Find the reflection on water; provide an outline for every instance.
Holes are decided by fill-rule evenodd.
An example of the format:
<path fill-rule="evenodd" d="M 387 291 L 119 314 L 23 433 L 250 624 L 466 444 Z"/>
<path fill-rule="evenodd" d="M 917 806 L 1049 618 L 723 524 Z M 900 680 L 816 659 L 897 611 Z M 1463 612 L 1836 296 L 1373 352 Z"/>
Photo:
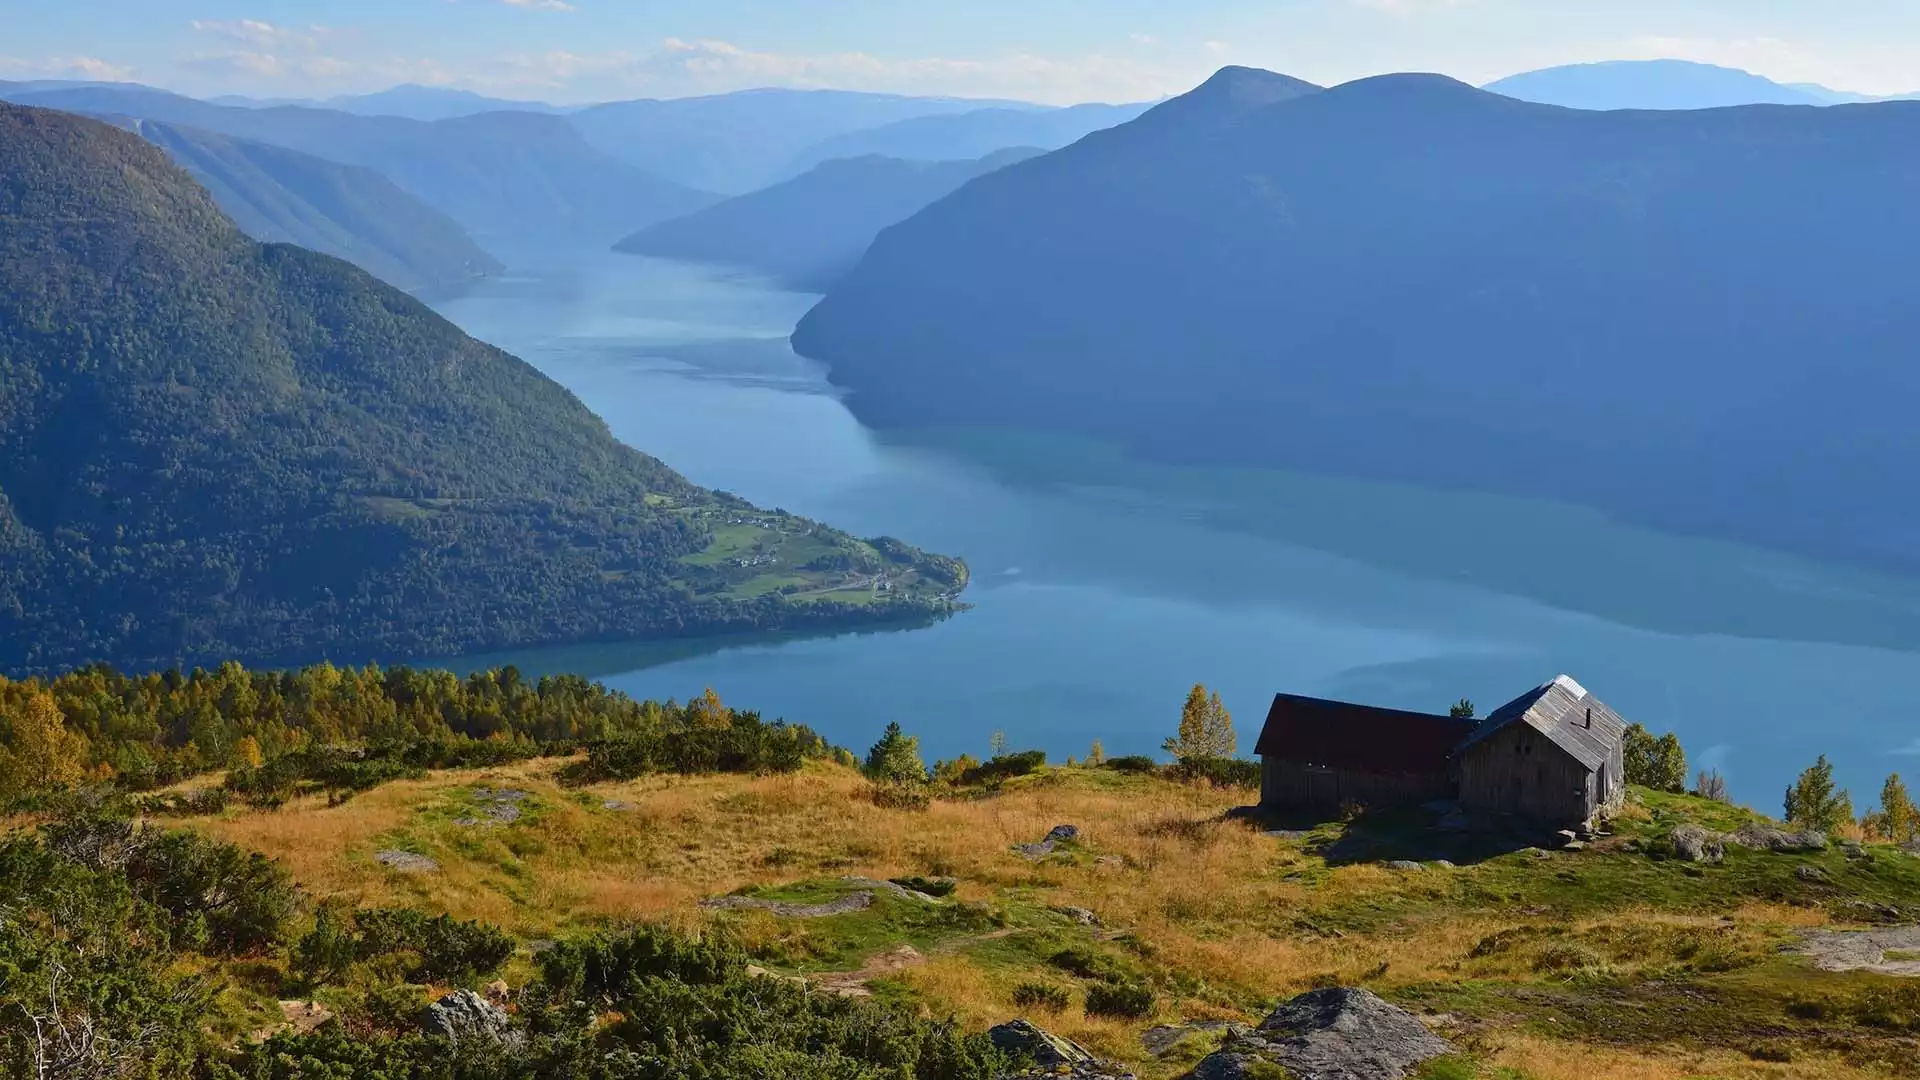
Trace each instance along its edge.
<path fill-rule="evenodd" d="M 1767 805 L 1796 770 L 1824 751 L 1863 800 L 1906 753 L 1920 753 L 1905 691 L 1920 675 L 1920 584 L 1718 542 L 1674 537 L 1618 524 L 1590 511 L 1549 503 L 1254 470 L 1172 468 L 1132 462 L 1099 445 L 1004 432 L 924 431 L 875 436 L 855 422 L 817 367 L 792 355 L 783 338 L 812 298 L 657 260 L 608 257 L 556 272 L 491 283 L 442 309 L 471 332 L 518 353 L 581 396 L 623 438 L 704 483 L 870 535 L 887 533 L 970 560 L 974 611 L 924 630 L 587 647 L 465 658 L 471 666 L 511 660 L 529 671 L 579 670 L 639 695 L 686 697 L 711 684 L 732 702 L 811 724 L 838 741 L 864 747 L 893 718 L 922 735 L 930 754 L 982 753 L 991 732 L 1065 756 L 1100 738 L 1111 753 L 1153 751 L 1174 725 L 1187 686 L 1202 680 L 1222 690 L 1249 749 L 1272 692 L 1283 689 L 1436 710 L 1465 695 L 1488 707 L 1566 669 L 1635 720 L 1679 730 L 1697 762 L 1726 769 L 1738 795 Z"/>

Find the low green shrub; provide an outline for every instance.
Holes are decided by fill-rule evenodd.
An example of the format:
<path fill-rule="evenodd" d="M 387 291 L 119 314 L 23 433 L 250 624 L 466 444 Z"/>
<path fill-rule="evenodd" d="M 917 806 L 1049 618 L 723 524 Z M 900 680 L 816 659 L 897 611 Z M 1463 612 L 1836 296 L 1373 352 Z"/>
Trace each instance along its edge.
<path fill-rule="evenodd" d="M 925 811 L 931 806 L 931 793 L 926 785 L 894 781 L 884 781 L 870 784 L 868 794 L 874 805 L 884 809 L 896 809 L 914 811 Z"/>
<path fill-rule="evenodd" d="M 1071 1000 L 1069 992 L 1064 988 L 1049 984 L 1033 982 L 1023 982 L 1014 988 L 1012 999 L 1015 1006 L 1024 1009 L 1039 1009 L 1051 1012 L 1061 1012 L 1068 1008 Z"/>
<path fill-rule="evenodd" d="M 1216 787 L 1258 788 L 1261 783 L 1261 767 L 1258 761 L 1235 758 L 1186 758 L 1169 767 L 1169 773 L 1176 779 L 1207 782 Z"/>
<path fill-rule="evenodd" d="M 1142 984 L 1131 982 L 1101 982 L 1088 987 L 1085 1010 L 1088 1015 L 1125 1019 L 1138 1019 L 1146 1016 L 1152 1011 L 1155 1001 L 1154 991 Z"/>
<path fill-rule="evenodd" d="M 963 786 L 980 786 L 997 784 L 1009 778 L 1031 774 L 1046 766 L 1047 756 L 1044 751 L 1031 750 L 1000 755 L 959 772 L 954 782 Z"/>
<path fill-rule="evenodd" d="M 1127 755 L 1108 759 L 1104 764 L 1105 768 L 1122 773 L 1145 774 L 1156 772 L 1160 766 L 1151 757 L 1144 755 Z"/>

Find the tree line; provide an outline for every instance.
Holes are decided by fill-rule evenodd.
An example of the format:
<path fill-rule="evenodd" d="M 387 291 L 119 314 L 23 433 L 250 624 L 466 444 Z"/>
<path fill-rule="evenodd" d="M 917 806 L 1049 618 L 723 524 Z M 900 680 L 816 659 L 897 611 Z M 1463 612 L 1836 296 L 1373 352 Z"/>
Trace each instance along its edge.
<path fill-rule="evenodd" d="M 89 783 L 107 783 L 131 791 L 148 790 L 213 770 L 229 770 L 229 788 L 265 800 L 309 787 L 353 791 L 418 769 L 494 763 L 549 752 L 588 751 L 590 766 L 611 777 L 658 770 L 687 772 L 797 768 L 800 761 L 832 750 L 815 731 L 728 707 L 710 690 L 686 703 L 641 701 L 576 675 L 551 675 L 529 680 L 512 666 L 461 676 L 446 670 L 318 665 L 287 671 L 254 671 L 230 662 L 215 669 L 128 675 L 97 665 L 48 679 L 0 680 L 0 799 L 18 799 Z"/>

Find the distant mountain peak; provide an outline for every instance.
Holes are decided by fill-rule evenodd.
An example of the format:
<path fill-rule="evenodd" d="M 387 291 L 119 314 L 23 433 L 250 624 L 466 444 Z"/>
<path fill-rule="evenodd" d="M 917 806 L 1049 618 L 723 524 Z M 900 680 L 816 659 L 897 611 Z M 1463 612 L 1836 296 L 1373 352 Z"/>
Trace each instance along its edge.
<path fill-rule="evenodd" d="M 1221 69 L 1185 97 L 1204 100 L 1223 101 L 1239 108 L 1254 108 L 1283 101 L 1320 90 L 1319 86 L 1290 76 L 1259 68 L 1231 65 Z"/>
<path fill-rule="evenodd" d="M 1667 58 L 1647 60 L 1620 60 L 1573 64 L 1521 73 L 1489 84 L 1484 89 L 1504 96 L 1541 103 L 1593 110 L 1641 109 L 1680 110 L 1759 104 L 1819 105 L 1845 98 L 1823 88 L 1786 86 L 1745 70 L 1680 59 Z"/>

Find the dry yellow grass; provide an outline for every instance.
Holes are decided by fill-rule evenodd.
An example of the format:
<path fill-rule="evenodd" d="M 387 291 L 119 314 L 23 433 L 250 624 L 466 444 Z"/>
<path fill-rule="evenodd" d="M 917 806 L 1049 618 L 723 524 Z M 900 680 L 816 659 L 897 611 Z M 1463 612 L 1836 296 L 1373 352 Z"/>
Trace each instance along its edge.
<path fill-rule="evenodd" d="M 701 923 L 697 900 L 746 887 L 851 875 L 884 878 L 912 874 L 956 876 L 964 901 L 1091 908 L 1109 928 L 1124 929 L 1157 969 L 1186 977 L 1193 992 L 1161 1000 L 1155 1016 L 1138 1022 L 1088 1017 L 1077 1006 L 1036 1020 L 1155 1077 L 1170 1074 L 1144 1056 L 1138 1034 L 1151 1021 L 1234 1017 L 1327 980 L 1391 990 L 1474 978 L 1531 979 L 1543 936 L 1504 952 L 1479 949 L 1502 931 L 1559 936 L 1594 948 L 1620 974 L 1665 963 L 1667 940 L 1692 934 L 1728 949 L 1767 954 L 1796 930 L 1825 920 L 1817 909 L 1755 902 L 1715 915 L 1677 914 L 1629 905 L 1559 925 L 1528 911 L 1450 902 L 1468 869 L 1410 874 L 1370 865 L 1329 866 L 1299 845 L 1222 818 L 1239 793 L 1083 770 L 1027 778 L 992 798 L 937 801 L 923 813 L 878 808 L 854 771 L 818 762 L 788 777 L 660 777 L 574 789 L 558 783 L 560 763 L 548 761 L 388 784 L 335 807 L 307 799 L 271 813 L 235 811 L 189 824 L 277 858 L 312 893 L 363 904 L 407 904 L 495 922 L 524 937 L 547 937 L 584 924 L 632 919 Z M 1779 1066 L 1665 1046 L 1631 1054 L 1481 1023 L 1476 1029 L 1498 1061 L 1535 1080 L 1646 1080 L 1686 1077 L 1870 1076 L 1830 1062 Z M 1011 993 L 1033 973 L 955 945 L 894 977 L 897 988 L 936 1011 L 983 1027 L 1016 1013 Z M 465 793 L 479 786 L 530 792 L 527 821 L 502 829 L 453 823 Z M 1093 858 L 1031 863 L 1010 850 L 1062 823 L 1080 826 Z M 1321 930 L 1318 912 L 1358 908 L 1391 897 L 1398 913 L 1377 932 Z M 809 928 L 764 914 L 727 916 L 746 942 L 771 945 L 806 935 Z M 373 854 L 393 845 L 437 859 L 441 873 L 409 876 L 380 866 Z"/>

